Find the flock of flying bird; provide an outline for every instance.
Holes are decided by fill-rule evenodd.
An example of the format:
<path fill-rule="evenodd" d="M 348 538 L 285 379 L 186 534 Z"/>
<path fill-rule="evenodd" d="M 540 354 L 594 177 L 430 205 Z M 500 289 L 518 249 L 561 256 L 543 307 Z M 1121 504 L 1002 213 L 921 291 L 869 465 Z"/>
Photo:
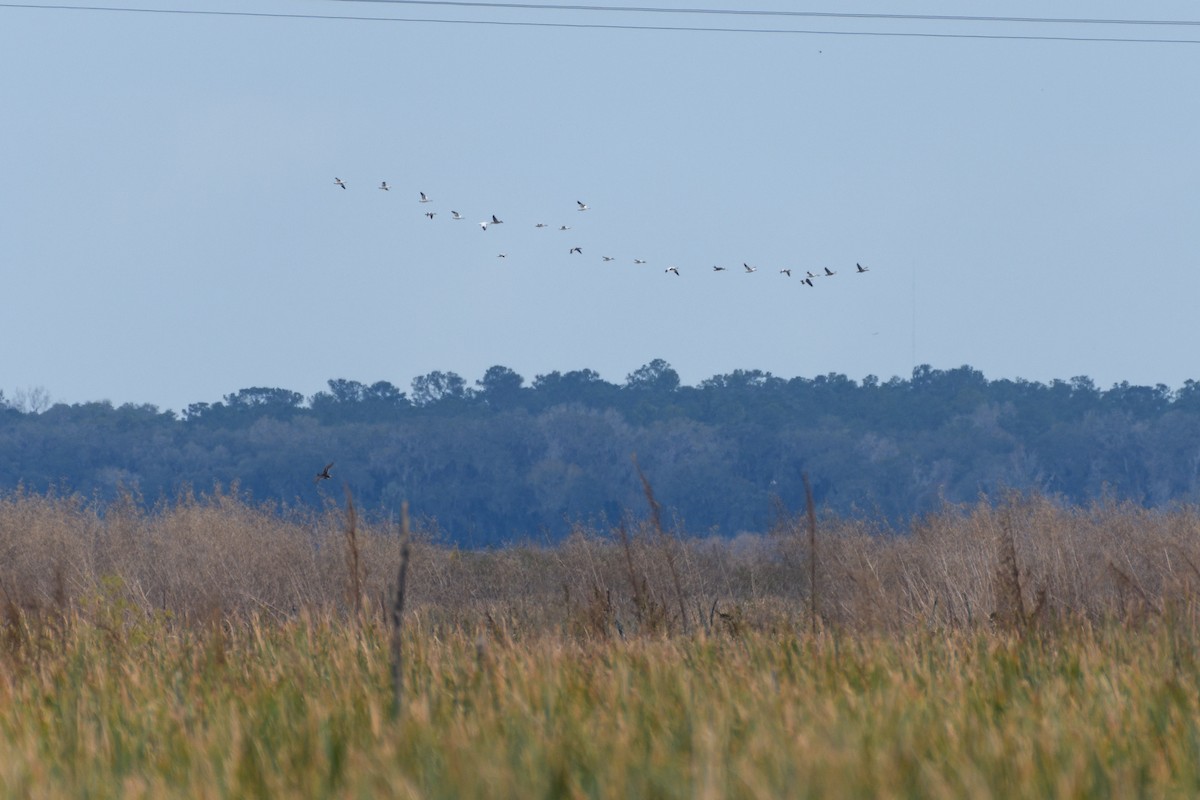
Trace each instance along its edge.
<path fill-rule="evenodd" d="M 838 272 L 825 267 L 822 272 L 817 273 L 806 271 L 800 282 L 810 287 L 815 286 L 814 280 L 835 276 Z M 490 218 L 477 223 L 485 233 L 490 226 L 503 224 L 505 222 L 494 214 Z M 419 191 L 419 203 L 424 204 L 432 203 L 432 199 L 423 191 Z M 682 274 L 677 266 L 668 266 L 663 272 L 678 276 Z M 450 210 L 451 220 L 461 221 L 467 219 L 456 210 Z M 855 274 L 862 274 L 870 271 L 868 267 L 856 262 Z M 757 272 L 758 268 L 743 262 L 744 273 L 749 274 Z M 347 183 L 339 177 L 334 177 L 334 184 L 344 190 L 347 189 Z M 576 201 L 577 206 L 576 210 L 582 212 L 590 210 L 590 206 L 581 201 Z M 790 278 L 793 274 L 793 268 L 781 268 L 778 273 Z M 377 188 L 382 191 L 390 191 L 392 187 L 383 180 Z M 581 247 L 575 246 L 568 251 L 569 255 L 577 254 L 582 255 L 583 251 Z M 423 214 L 432 221 L 439 213 L 431 210 Z M 725 272 L 727 267 L 714 265 L 712 272 Z M 632 263 L 639 265 L 647 264 L 647 260 L 635 258 Z M 602 256 L 603 262 L 611 262 L 617 259 L 611 256 Z M 564 224 L 557 229 L 561 231 L 569 231 L 572 227 Z M 537 222 L 535 228 L 548 228 L 545 223 Z M 500 252 L 498 258 L 507 258 L 507 253 Z M 327 474 L 317 478 L 329 478 Z"/>

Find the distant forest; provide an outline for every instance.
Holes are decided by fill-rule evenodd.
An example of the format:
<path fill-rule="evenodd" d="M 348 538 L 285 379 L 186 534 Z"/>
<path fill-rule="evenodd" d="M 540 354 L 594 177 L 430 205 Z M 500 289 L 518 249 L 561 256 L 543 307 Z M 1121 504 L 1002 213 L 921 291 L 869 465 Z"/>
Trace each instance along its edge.
<path fill-rule="evenodd" d="M 493 366 L 473 386 L 454 372 L 433 372 L 413 380 L 407 393 L 386 381 L 369 385 L 339 378 L 311 398 L 282 388 L 245 388 L 214 403 L 193 403 L 180 416 L 149 405 L 49 404 L 39 395 L 0 400 L 0 491 L 72 492 L 104 502 L 126 493 L 149 505 L 184 493 L 234 488 L 253 499 L 291 509 L 343 502 L 342 483 L 348 484 L 360 509 L 385 515 L 407 499 L 414 514 L 434 524 L 449 541 L 474 548 L 519 540 L 557 541 L 576 524 L 613 525 L 628 513 L 643 515 L 647 505 L 630 455 L 636 455 L 671 523 L 692 536 L 767 530 L 781 512 L 794 512 L 805 505 L 801 474 L 809 473 L 821 511 L 875 519 L 897 527 L 946 503 L 971 502 L 1011 490 L 1038 492 L 1077 505 L 1108 497 L 1156 508 L 1200 502 L 1200 383 L 1190 380 L 1180 389 L 1117 384 L 1104 391 L 1086 377 L 1052 381 L 990 380 L 968 366 L 943 371 L 920 365 L 908 380 L 851 379 L 839 374 L 783 379 L 762 371 L 735 371 L 686 387 L 668 363 L 655 359 L 614 385 L 588 369 L 524 378 L 507 367 Z M 332 461 L 332 480 L 315 483 L 313 477 Z"/>

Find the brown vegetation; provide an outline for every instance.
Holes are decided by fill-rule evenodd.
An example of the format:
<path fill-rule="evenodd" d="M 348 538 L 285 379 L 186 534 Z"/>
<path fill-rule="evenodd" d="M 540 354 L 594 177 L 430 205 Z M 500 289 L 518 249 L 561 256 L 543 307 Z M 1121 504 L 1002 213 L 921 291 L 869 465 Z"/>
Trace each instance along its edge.
<path fill-rule="evenodd" d="M 503 637 L 553 631 L 587 638 L 722 631 L 828 628 L 863 630 L 1026 628 L 1072 620 L 1141 622 L 1163 617 L 1194 625 L 1200 574 L 1200 510 L 1188 507 L 1165 512 L 1103 501 L 1086 508 L 1064 507 L 1041 496 L 1011 496 L 998 503 L 945 507 L 898 532 L 868 522 L 825 516 L 814 526 L 807 514 L 783 515 L 772 531 L 728 539 L 700 538 L 664 528 L 657 513 L 648 520 L 627 519 L 613 531 L 579 527 L 562 544 L 517 546 L 495 551 L 465 551 L 438 543 L 435 525 L 414 524 L 404 612 L 419 625 L 489 631 Z M 255 616 L 284 620 L 306 613 L 389 616 L 400 571 L 399 524 L 329 506 L 319 513 L 252 504 L 233 491 L 197 496 L 189 494 L 146 511 L 133 497 L 103 508 L 80 497 L 16 493 L 0 499 L 0 600 L 28 612 L 80 607 L 93 597 L 119 590 L 128 613 L 165 616 L 189 623 Z"/>
<path fill-rule="evenodd" d="M 1196 646 L 1200 511 L 1186 507 L 1167 513 L 1108 503 L 1073 509 L 1034 495 L 944 508 L 901 531 L 815 512 L 781 512 L 773 531 L 731 539 L 697 538 L 666 524 L 648 482 L 649 519 L 626 518 L 613 532 L 580 527 L 562 544 L 467 552 L 439 543 L 436 525 L 379 518 L 348 500 L 315 512 L 254 505 L 234 491 L 179 498 L 148 510 L 132 496 L 107 507 L 80 498 L 19 493 L 0 499 L 0 702 L 7 710 L 0 734 L 0 795 L 119 797 L 527 797 L 993 797 L 1192 796 L 1200 784 L 1194 749 L 1200 716 Z"/>

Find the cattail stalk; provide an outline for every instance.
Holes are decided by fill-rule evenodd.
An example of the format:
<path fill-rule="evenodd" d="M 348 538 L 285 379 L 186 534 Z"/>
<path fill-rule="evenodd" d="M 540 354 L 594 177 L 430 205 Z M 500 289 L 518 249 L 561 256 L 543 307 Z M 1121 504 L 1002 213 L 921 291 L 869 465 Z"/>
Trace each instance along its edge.
<path fill-rule="evenodd" d="M 818 597 L 817 584 L 817 545 L 815 504 L 810 481 L 807 472 L 803 472 L 802 479 L 805 493 L 807 524 L 808 522 L 810 587 L 809 597 L 811 634 L 815 640 L 817 629 L 817 601 Z"/>
<path fill-rule="evenodd" d="M 407 501 L 403 501 L 401 507 L 400 562 L 398 572 L 397 586 L 391 616 L 391 637 L 390 642 L 391 664 L 391 679 L 393 690 L 393 703 L 392 712 L 393 718 L 398 718 L 402 707 L 403 687 L 402 652 L 402 627 L 407 571 L 410 558 L 410 532 Z"/>
<path fill-rule="evenodd" d="M 360 554 L 357 539 L 357 516 L 349 483 L 344 483 L 343 487 L 346 499 L 346 518 L 347 566 L 350 577 L 349 588 L 351 595 L 351 605 L 354 611 L 356 621 L 361 625 L 363 616 L 363 603 L 360 564 Z"/>
<path fill-rule="evenodd" d="M 635 453 L 632 458 L 635 467 L 651 510 L 651 521 L 663 546 L 665 556 L 677 595 L 683 632 L 687 635 L 689 627 L 681 581 L 675 563 L 672 542 L 666 534 L 661 524 L 661 507 L 654 495 L 651 485 L 641 469 Z"/>

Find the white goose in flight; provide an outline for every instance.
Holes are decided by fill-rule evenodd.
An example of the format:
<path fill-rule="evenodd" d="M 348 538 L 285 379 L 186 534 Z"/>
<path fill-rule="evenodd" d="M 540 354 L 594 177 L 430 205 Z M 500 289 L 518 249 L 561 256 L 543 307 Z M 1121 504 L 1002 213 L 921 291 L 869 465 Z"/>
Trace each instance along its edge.
<path fill-rule="evenodd" d="M 790 268 L 784 268 L 779 271 L 781 275 L 782 274 L 786 275 L 787 277 L 791 277 L 792 271 Z"/>
<path fill-rule="evenodd" d="M 602 256 L 602 260 L 605 262 L 610 262 L 615 260 L 615 258 L 614 257 L 606 256 Z"/>
<path fill-rule="evenodd" d="M 431 202 L 431 199 L 423 192 L 419 192 L 420 198 L 419 202 L 426 203 Z"/>
<path fill-rule="evenodd" d="M 743 264 L 744 269 L 747 274 L 753 273 L 757 271 L 757 267 L 752 267 L 744 262 Z"/>
<path fill-rule="evenodd" d="M 676 266 L 673 266 L 666 268 L 665 273 L 672 273 L 677 276 L 681 275 L 680 274 L 679 270 Z"/>
<path fill-rule="evenodd" d="M 335 177 L 334 181 L 336 185 L 343 189 L 347 189 L 345 182 L 341 179 L 339 177 Z"/>
<path fill-rule="evenodd" d="M 484 231 L 486 231 L 488 226 L 498 224 L 503 224 L 503 221 L 497 218 L 496 215 L 492 215 L 491 219 L 487 221 L 480 222 L 479 224 Z"/>
<path fill-rule="evenodd" d="M 459 212 L 452 210 L 451 212 L 452 216 L 452 220 L 462 220 L 463 216 Z"/>
<path fill-rule="evenodd" d="M 581 201 L 577 201 L 578 209 L 580 211 L 584 211 L 589 210 L 590 207 Z"/>
<path fill-rule="evenodd" d="M 726 271 L 726 267 L 722 266 L 715 265 L 714 264 L 712 268 L 714 272 Z"/>
<path fill-rule="evenodd" d="M 386 181 L 382 181 L 378 189 L 385 191 L 390 191 L 390 187 Z"/>
<path fill-rule="evenodd" d="M 836 272 L 831 270 L 827 267 L 825 267 L 824 270 L 824 275 L 827 276 L 833 276 L 837 273 Z"/>
<path fill-rule="evenodd" d="M 635 264 L 645 264 L 648 263 L 644 260 L 635 258 L 633 262 Z"/>

